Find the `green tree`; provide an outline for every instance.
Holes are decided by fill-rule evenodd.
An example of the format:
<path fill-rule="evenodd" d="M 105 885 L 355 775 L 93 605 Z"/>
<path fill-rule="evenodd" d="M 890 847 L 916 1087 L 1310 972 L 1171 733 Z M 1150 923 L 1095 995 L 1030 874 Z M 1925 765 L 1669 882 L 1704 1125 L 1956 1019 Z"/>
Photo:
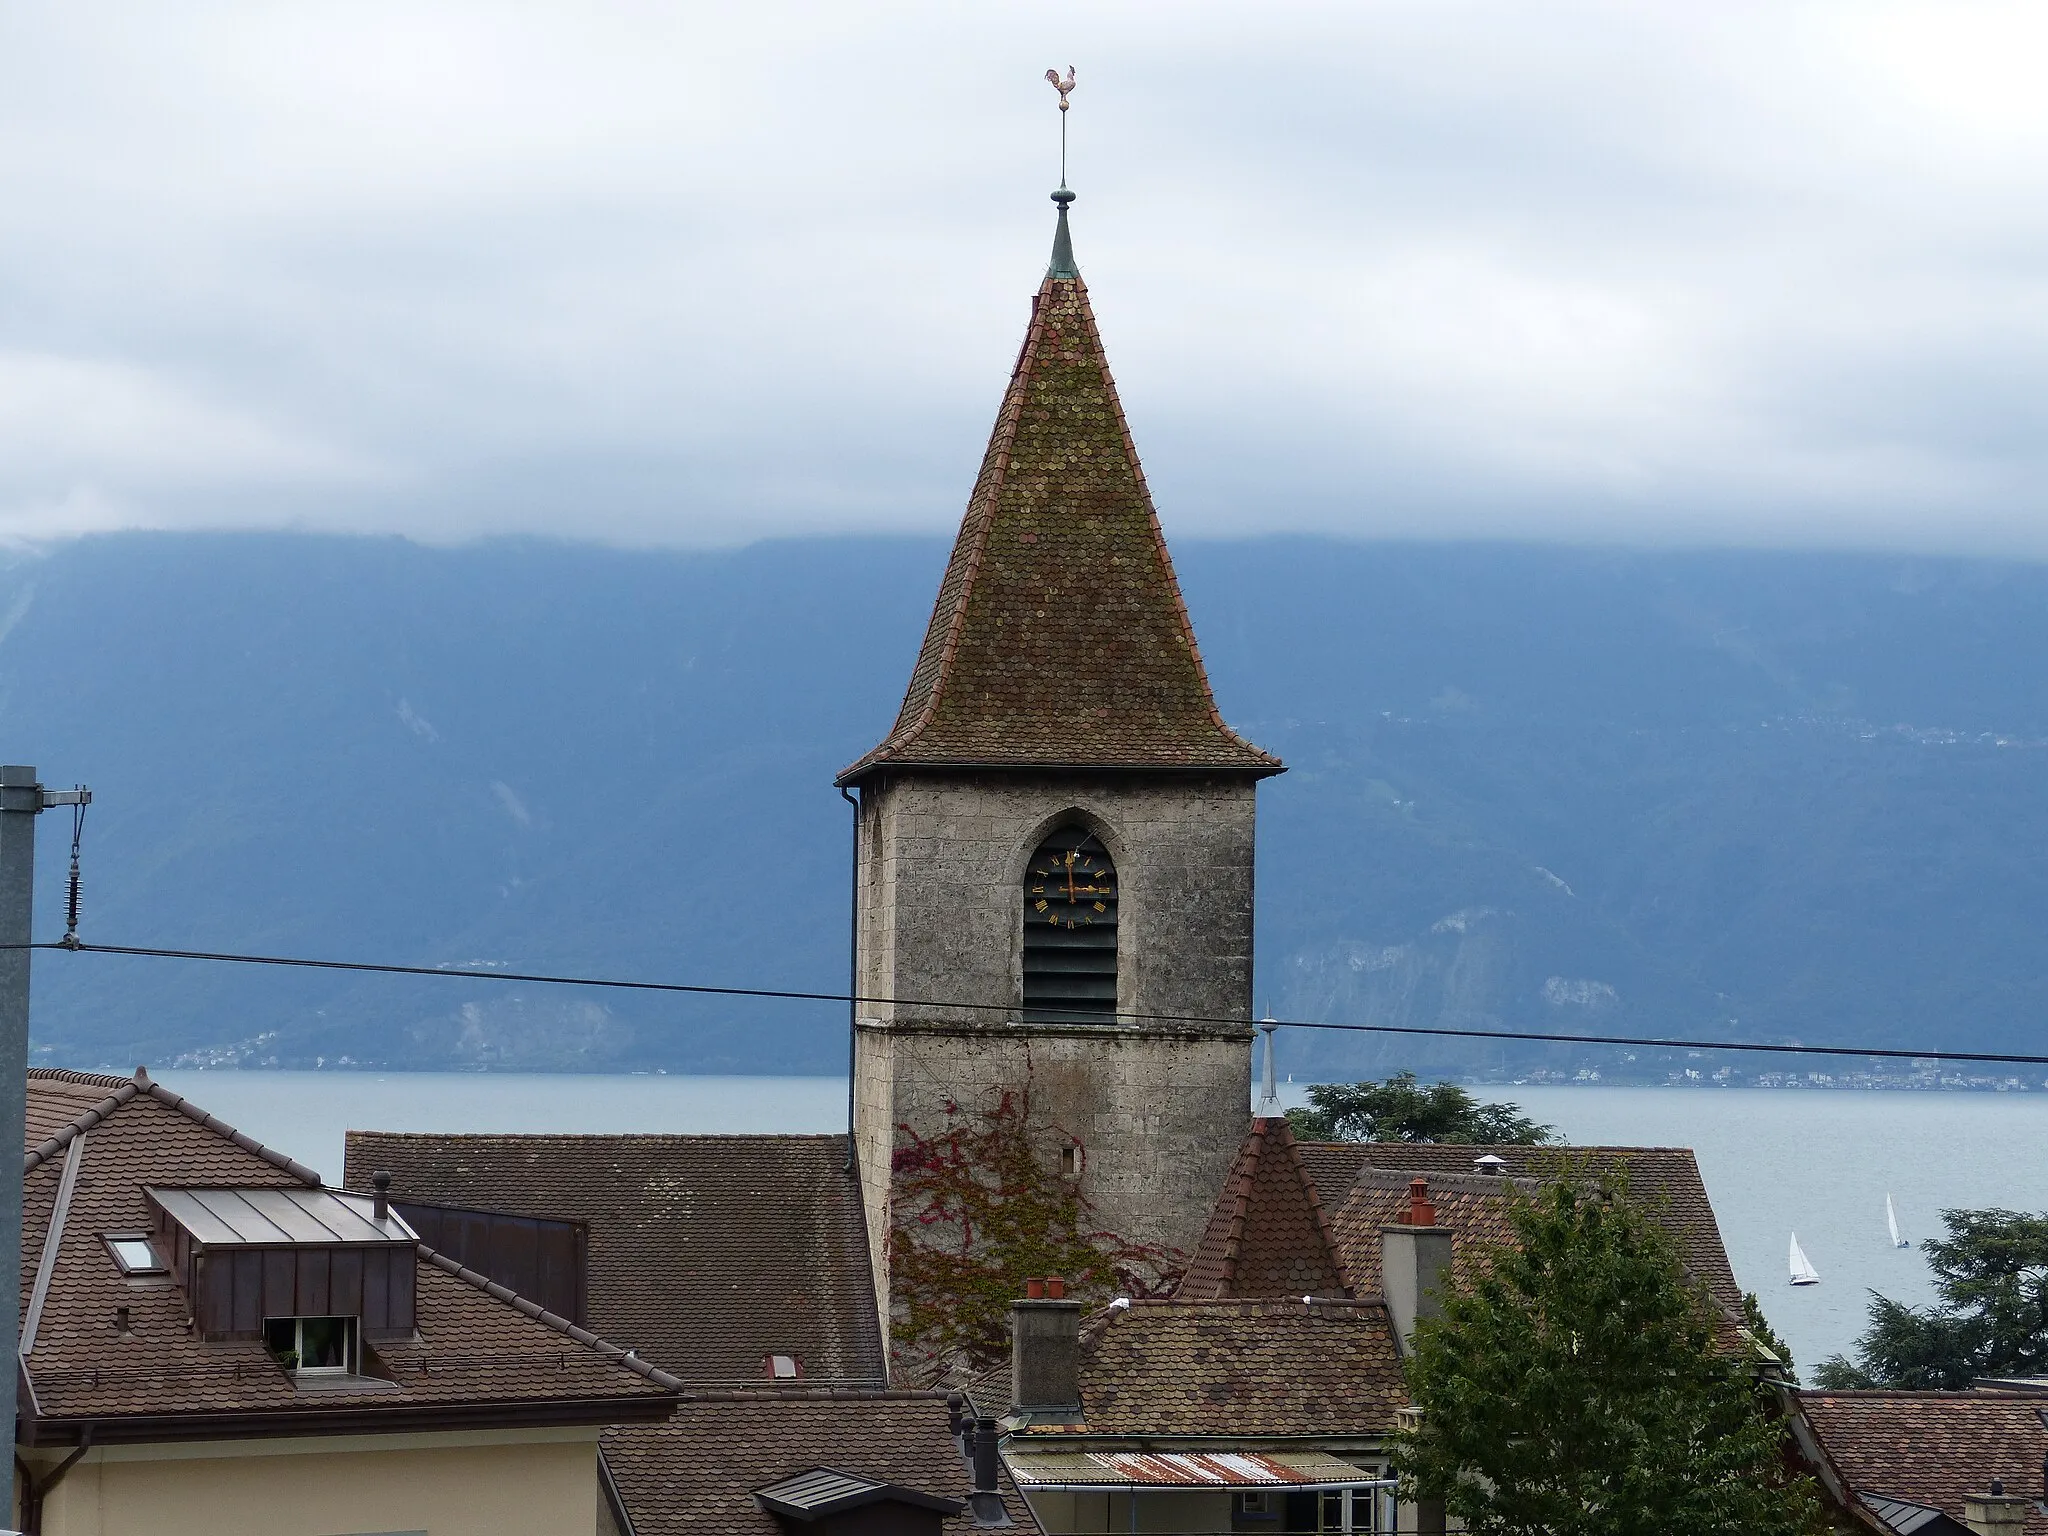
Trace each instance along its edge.
<path fill-rule="evenodd" d="M 1759 1394 L 1751 1359 L 1717 1352 L 1708 1295 L 1686 1278 L 1670 1234 L 1627 1202 L 1565 1179 L 1511 1198 L 1512 1243 L 1484 1250 L 1439 1317 L 1420 1324 L 1408 1368 L 1410 1392 L 1422 1415 L 1395 1442 L 1395 1464 L 1406 1497 L 1438 1500 L 1476 1536 L 1785 1536 L 1818 1528 L 1819 1504 L 1809 1480 L 1789 1475 L 1781 1455 L 1783 1425 L 1776 1398 Z"/>
<path fill-rule="evenodd" d="M 2048 1370 L 2048 1216 L 1997 1209 L 1943 1211 L 1946 1238 L 1926 1240 L 1922 1246 L 1936 1280 L 1938 1302 L 1921 1309 L 1872 1293 L 1868 1327 L 1856 1345 L 1855 1361 L 1837 1354 L 1815 1368 L 1816 1384 L 1831 1391 L 1872 1386 L 1911 1390 L 1964 1389 L 1981 1376 L 2038 1375 Z"/>
<path fill-rule="evenodd" d="M 1743 1297 L 1742 1318 L 1743 1324 L 1757 1344 L 1774 1356 L 1781 1367 L 1786 1381 L 1796 1384 L 1796 1364 L 1790 1349 L 1775 1332 L 1764 1315 L 1759 1298 L 1754 1292 L 1746 1292 Z"/>
<path fill-rule="evenodd" d="M 1297 1139 L 1316 1141 L 1390 1141 L 1533 1145 L 1557 1140 L 1553 1127 L 1541 1125 L 1521 1115 L 1517 1104 L 1479 1102 L 1462 1087 L 1446 1080 L 1424 1087 L 1412 1072 L 1404 1071 L 1383 1082 L 1363 1081 L 1352 1084 L 1318 1084 L 1307 1089 L 1310 1107 L 1291 1109 L 1286 1113 Z"/>

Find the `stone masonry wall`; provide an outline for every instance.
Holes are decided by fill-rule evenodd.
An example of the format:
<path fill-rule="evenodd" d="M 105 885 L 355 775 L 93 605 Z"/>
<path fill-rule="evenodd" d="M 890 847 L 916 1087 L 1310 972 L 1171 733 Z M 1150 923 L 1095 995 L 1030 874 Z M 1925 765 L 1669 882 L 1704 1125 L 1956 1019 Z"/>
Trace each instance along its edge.
<path fill-rule="evenodd" d="M 1103 1226 L 1134 1242 L 1192 1250 L 1250 1117 L 1254 795 L 1247 779 L 1061 775 L 914 776 L 872 786 L 862 800 L 860 868 L 860 986 L 868 998 L 911 998 L 912 1004 L 865 1002 L 856 1047 L 856 1125 L 878 1297 L 888 1318 L 889 1169 L 903 1123 L 929 1135 L 943 1125 L 948 1105 L 984 1107 L 1004 1090 L 1028 1090 L 1047 1157 L 1068 1140 L 1081 1147 L 1080 1187 Z M 1024 864 L 1049 830 L 1075 821 L 1096 831 L 1116 862 L 1119 882 L 1119 1013 L 1135 1016 L 1119 1026 L 1083 1027 L 1020 1023 Z M 991 1005 L 986 1010 L 917 1005 L 955 1000 Z"/>
<path fill-rule="evenodd" d="M 860 866 L 860 989 L 868 996 L 968 1002 L 1015 1009 L 1021 992 L 1023 883 L 1026 861 L 1049 830 L 1072 821 L 1098 834 L 1116 863 L 1119 880 L 1119 1011 L 1154 1015 L 1249 1020 L 1251 1003 L 1255 805 L 1252 781 L 1165 776 L 988 775 L 904 777 L 876 784 L 862 797 Z M 864 1004 L 862 1011 L 879 1019 L 983 1023 L 1003 1015 L 972 1010 Z"/>

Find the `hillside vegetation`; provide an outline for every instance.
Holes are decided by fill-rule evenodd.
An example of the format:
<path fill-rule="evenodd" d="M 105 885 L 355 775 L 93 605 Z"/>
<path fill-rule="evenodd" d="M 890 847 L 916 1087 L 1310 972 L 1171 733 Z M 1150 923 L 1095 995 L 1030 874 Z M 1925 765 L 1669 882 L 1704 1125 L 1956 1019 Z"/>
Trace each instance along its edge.
<path fill-rule="evenodd" d="M 2048 573 L 2037 567 L 1799 554 L 1602 553 L 1500 546 L 1370 546 L 1274 541 L 1178 546 L 1180 570 L 1225 715 L 1292 768 L 1262 790 L 1258 999 L 1262 1010 L 1364 1021 L 2023 1049 L 2048 1006 L 2037 941 L 2047 918 Z M 14 556 L 0 582 L 0 721 L 6 757 L 96 789 L 86 837 L 86 935 L 114 942 L 831 990 L 844 983 L 848 816 L 829 780 L 891 721 L 946 553 L 940 540 L 790 541 L 719 553 L 646 553 L 538 543 L 454 548 L 288 535 L 120 535 Z M 464 980 L 400 980 L 46 953 L 36 968 L 37 1060 L 87 1066 L 242 1064 L 832 1072 L 844 1062 L 844 1009 L 833 1005 L 613 995 Z M 1609 1053 L 1364 1036 L 1287 1037 L 1285 1070 L 1327 1077 L 1625 1063 Z M 60 932 L 63 824 L 42 823 L 40 930 Z"/>

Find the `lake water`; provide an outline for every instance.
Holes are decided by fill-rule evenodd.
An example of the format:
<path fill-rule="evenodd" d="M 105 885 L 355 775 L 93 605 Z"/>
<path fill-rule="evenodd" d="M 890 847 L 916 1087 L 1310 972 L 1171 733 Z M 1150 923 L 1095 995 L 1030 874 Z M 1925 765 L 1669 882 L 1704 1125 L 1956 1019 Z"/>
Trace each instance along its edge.
<path fill-rule="evenodd" d="M 1939 1211 L 1958 1206 L 2048 1210 L 2048 1094 L 1488 1086 L 1480 1096 L 1511 1099 L 1579 1145 L 1683 1145 L 1695 1148 L 1738 1279 L 1761 1296 L 1767 1315 L 1804 1366 L 1850 1345 L 1864 1325 L 1868 1289 L 1917 1304 L 1933 1294 L 1920 1252 L 1890 1248 L 1884 1220 L 1884 1195 L 1891 1193 L 1909 1239 L 1939 1232 Z M 239 1129 L 339 1179 L 345 1130 L 725 1133 L 837 1131 L 846 1123 L 846 1081 L 827 1078 L 173 1071 L 160 1078 Z M 1788 1286 L 1787 1240 L 1794 1230 L 1824 1281 L 1799 1290 Z"/>

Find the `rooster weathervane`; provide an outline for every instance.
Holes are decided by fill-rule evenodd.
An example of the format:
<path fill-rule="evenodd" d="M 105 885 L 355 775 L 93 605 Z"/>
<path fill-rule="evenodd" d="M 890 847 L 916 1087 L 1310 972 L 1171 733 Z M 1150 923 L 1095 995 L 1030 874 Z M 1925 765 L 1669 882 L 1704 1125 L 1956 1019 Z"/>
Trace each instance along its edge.
<path fill-rule="evenodd" d="M 1044 77 L 1058 91 L 1061 128 L 1061 188 L 1066 186 L 1066 114 L 1070 107 L 1069 96 L 1076 86 L 1075 68 L 1070 64 L 1063 80 L 1056 69 L 1048 69 Z"/>

